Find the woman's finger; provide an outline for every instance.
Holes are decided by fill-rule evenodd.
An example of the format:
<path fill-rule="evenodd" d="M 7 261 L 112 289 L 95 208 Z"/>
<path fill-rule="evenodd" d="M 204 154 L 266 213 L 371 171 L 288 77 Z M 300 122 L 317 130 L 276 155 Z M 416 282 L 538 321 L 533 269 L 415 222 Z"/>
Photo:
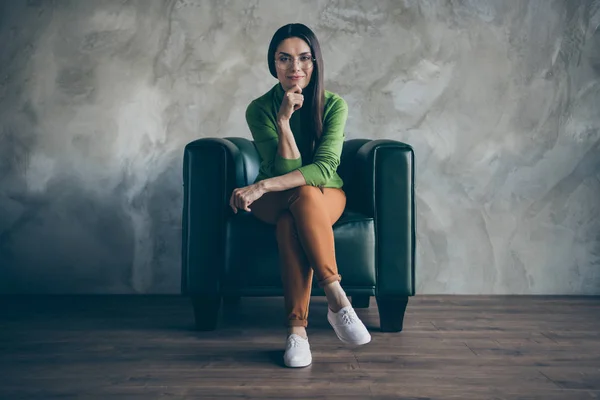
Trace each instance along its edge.
<path fill-rule="evenodd" d="M 239 194 L 236 193 L 236 195 L 234 199 L 234 203 L 236 207 L 236 208 L 240 209 L 241 208 L 240 205 L 241 204 Z"/>
<path fill-rule="evenodd" d="M 295 102 L 300 101 L 304 99 L 304 96 L 300 94 L 289 93 L 287 96 L 287 100 L 291 102 Z"/>
<path fill-rule="evenodd" d="M 241 195 L 239 197 L 239 209 L 245 209 L 246 201 L 245 196 Z"/>
<path fill-rule="evenodd" d="M 235 192 L 233 192 L 230 198 L 229 204 L 232 209 L 233 212 L 236 213 L 237 213 L 237 210 L 235 206 L 234 205 L 234 200 Z"/>
<path fill-rule="evenodd" d="M 243 203 L 243 196 L 240 189 L 236 193 L 235 204 L 237 209 L 242 209 Z"/>
<path fill-rule="evenodd" d="M 247 209 L 247 201 L 243 196 L 239 196 L 237 200 L 237 204 L 236 205 L 238 209 L 249 211 Z"/>

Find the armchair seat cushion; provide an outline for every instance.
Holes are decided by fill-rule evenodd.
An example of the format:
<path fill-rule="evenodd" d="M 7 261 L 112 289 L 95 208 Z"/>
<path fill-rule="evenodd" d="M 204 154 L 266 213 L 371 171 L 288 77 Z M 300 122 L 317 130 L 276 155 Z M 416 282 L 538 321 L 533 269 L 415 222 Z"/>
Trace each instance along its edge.
<path fill-rule="evenodd" d="M 247 212 L 241 212 L 228 219 L 226 226 L 226 240 L 228 244 L 225 250 L 225 266 L 223 284 L 227 286 L 233 286 L 239 289 L 255 288 L 281 287 L 281 277 L 278 260 L 277 244 L 274 225 L 266 224 Z M 341 274 L 344 287 L 348 289 L 352 287 L 370 289 L 374 288 L 376 283 L 375 264 L 375 235 L 373 218 L 352 211 L 346 210 L 334 226 L 335 247 L 339 273 Z M 317 278 L 313 277 L 313 287 L 317 288 Z"/>

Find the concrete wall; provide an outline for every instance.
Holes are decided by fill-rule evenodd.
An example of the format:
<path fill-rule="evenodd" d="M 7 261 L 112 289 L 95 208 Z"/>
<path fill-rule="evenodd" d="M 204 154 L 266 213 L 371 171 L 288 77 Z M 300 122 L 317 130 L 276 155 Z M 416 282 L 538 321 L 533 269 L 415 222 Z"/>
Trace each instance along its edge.
<path fill-rule="evenodd" d="M 315 30 L 323 46 L 327 89 L 343 96 L 350 106 L 347 137 L 390 138 L 404 141 L 415 147 L 417 166 L 418 246 L 418 293 L 600 294 L 600 1 L 579 0 L 502 1 L 490 0 L 407 1 L 218 1 L 80 1 L 2 0 L 0 13 L 0 292 L 175 293 L 179 291 L 182 188 L 182 147 L 194 138 L 212 136 L 250 136 L 244 120 L 245 105 L 275 84 L 266 67 L 266 51 L 273 32 L 287 22 L 303 22 Z"/>

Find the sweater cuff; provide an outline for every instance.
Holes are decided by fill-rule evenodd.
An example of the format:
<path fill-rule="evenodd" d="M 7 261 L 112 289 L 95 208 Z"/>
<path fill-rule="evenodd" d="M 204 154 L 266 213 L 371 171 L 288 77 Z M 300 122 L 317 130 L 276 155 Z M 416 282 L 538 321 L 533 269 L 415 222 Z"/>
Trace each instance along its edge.
<path fill-rule="evenodd" d="M 286 159 L 282 157 L 277 153 L 275 157 L 274 164 L 274 171 L 277 176 L 283 175 L 297 169 L 302 166 L 302 158 L 300 157 L 296 159 Z"/>
<path fill-rule="evenodd" d="M 309 164 L 298 168 L 304 177 L 307 185 L 316 186 L 323 184 L 323 175 L 321 169 L 317 165 L 313 164 Z"/>

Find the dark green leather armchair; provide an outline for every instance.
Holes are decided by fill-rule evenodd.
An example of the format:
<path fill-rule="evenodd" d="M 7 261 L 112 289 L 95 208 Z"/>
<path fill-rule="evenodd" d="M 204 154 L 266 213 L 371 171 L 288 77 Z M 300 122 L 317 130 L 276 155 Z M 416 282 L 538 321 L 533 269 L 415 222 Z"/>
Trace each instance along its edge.
<path fill-rule="evenodd" d="M 253 183 L 258 173 L 260 159 L 252 141 L 244 138 L 202 138 L 185 145 L 183 168 L 184 194 L 182 237 L 182 292 L 192 300 L 197 328 L 201 330 L 215 330 L 222 301 L 234 302 L 243 296 L 283 296 L 274 226 L 261 222 L 250 213 L 242 211 L 235 215 L 227 204 L 233 189 Z M 414 193 L 414 154 L 410 145 L 390 140 L 353 139 L 345 142 L 338 171 L 343 180 L 347 199 L 346 210 L 334 227 L 336 256 L 344 290 L 351 297 L 354 308 L 367 308 L 371 296 L 375 296 L 378 305 L 381 331 L 401 331 L 408 297 L 415 294 L 415 216 Z M 314 280 L 312 295 L 325 295 Z"/>

